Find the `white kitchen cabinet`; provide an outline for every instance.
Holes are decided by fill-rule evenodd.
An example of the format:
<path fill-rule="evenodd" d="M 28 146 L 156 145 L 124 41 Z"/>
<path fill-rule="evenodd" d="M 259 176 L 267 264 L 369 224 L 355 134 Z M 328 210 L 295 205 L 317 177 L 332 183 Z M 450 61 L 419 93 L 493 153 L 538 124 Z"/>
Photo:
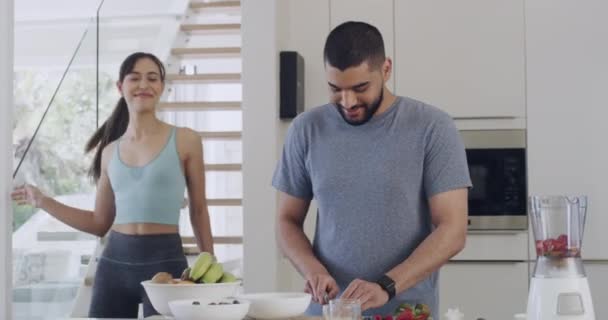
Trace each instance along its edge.
<path fill-rule="evenodd" d="M 378 28 L 383 37 L 385 48 L 385 53 L 389 58 L 394 58 L 394 32 L 393 17 L 394 5 L 393 0 L 376 0 L 372 1 L 366 0 L 330 0 L 330 20 L 332 29 L 343 22 L 350 21 L 362 21 L 373 25 Z M 391 78 L 387 84 L 390 90 L 394 89 L 394 81 L 395 74 L 393 73 Z"/>
<path fill-rule="evenodd" d="M 494 0 L 432 1 L 424 0 L 395 0 L 394 24 L 395 30 L 396 92 L 438 106 L 458 119 L 481 118 L 508 119 L 517 119 L 525 117 L 524 7 L 523 0 L 506 1 Z"/>
<path fill-rule="evenodd" d="M 441 317 L 435 317 L 440 320 L 448 308 L 458 307 L 464 314 L 466 319 L 475 319 L 479 318 L 490 319 L 511 319 L 515 313 L 525 312 L 528 292 L 528 262 L 482 262 L 478 261 L 460 262 L 451 262 L 442 267 L 439 280 L 440 303 Z"/>
<path fill-rule="evenodd" d="M 604 0 L 592 0 L 581 2 L 574 2 L 567 0 L 530 0 L 526 2 L 527 72 L 527 87 L 528 169 L 530 194 L 583 194 L 589 197 L 582 255 L 585 259 L 608 260 L 607 242 L 608 210 L 608 144 L 606 140 L 608 129 L 606 122 L 608 118 L 608 44 L 607 39 L 608 21 L 605 14 L 608 10 L 608 2 Z M 530 257 L 535 258 L 532 245 Z"/>
<path fill-rule="evenodd" d="M 465 248 L 450 260 L 467 261 L 528 261 L 528 233 L 525 231 L 501 232 L 476 232 L 468 231 Z"/>

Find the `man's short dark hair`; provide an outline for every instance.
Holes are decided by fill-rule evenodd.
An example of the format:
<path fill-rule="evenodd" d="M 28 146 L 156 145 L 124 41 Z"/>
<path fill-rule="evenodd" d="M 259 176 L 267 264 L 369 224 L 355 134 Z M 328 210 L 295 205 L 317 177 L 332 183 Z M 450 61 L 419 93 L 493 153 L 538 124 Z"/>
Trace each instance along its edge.
<path fill-rule="evenodd" d="M 371 68 L 380 67 L 385 60 L 384 42 L 381 34 L 377 28 L 369 24 L 362 22 L 349 21 L 339 25 L 333 29 L 327 37 L 324 49 L 324 62 L 342 71 L 350 67 L 355 67 L 367 61 Z"/>

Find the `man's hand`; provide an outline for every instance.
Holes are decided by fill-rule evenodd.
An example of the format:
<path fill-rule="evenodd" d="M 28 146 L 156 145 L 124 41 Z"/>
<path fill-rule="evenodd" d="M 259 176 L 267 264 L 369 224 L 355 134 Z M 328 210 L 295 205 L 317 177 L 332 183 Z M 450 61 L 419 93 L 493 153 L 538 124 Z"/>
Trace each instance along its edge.
<path fill-rule="evenodd" d="M 388 293 L 383 290 L 377 283 L 365 281 L 360 279 L 354 279 L 349 285 L 340 298 L 349 299 L 358 299 L 361 304 L 361 311 L 364 311 L 368 309 L 380 307 L 387 303 L 389 298 Z"/>
<path fill-rule="evenodd" d="M 328 274 L 314 274 L 306 277 L 306 285 L 305 292 L 312 294 L 312 298 L 314 302 L 321 304 L 327 304 L 329 300 L 330 300 L 336 297 L 340 290 L 340 289 L 335 280 Z"/>

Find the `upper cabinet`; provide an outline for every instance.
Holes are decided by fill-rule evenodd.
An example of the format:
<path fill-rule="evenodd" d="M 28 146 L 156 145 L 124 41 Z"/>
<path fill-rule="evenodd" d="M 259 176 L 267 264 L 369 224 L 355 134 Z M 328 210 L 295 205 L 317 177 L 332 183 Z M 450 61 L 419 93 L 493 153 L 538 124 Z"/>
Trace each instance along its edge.
<path fill-rule="evenodd" d="M 608 223 L 608 147 L 607 138 L 608 100 L 608 21 L 606 17 L 608 2 L 604 0 L 593 0 L 574 2 L 567 0 L 527 0 L 526 5 L 528 121 L 528 153 L 529 189 L 531 194 L 586 194 L 589 198 L 582 256 L 586 259 L 608 259 L 608 234 L 606 230 Z"/>
<path fill-rule="evenodd" d="M 502 0 L 473 0 L 451 1 L 399 0 L 394 2 L 396 93 L 418 99 L 441 108 L 456 118 L 471 119 L 489 118 L 508 119 L 525 117 L 524 8 L 523 0 L 506 1 Z"/>
<path fill-rule="evenodd" d="M 382 35 L 385 45 L 385 54 L 392 59 L 395 55 L 394 46 L 394 36 L 393 13 L 394 9 L 393 0 L 376 0 L 372 1 L 366 0 L 330 0 L 330 19 L 331 29 L 343 22 L 350 21 L 361 21 L 369 23 L 378 28 Z M 387 83 L 389 89 L 394 90 L 395 86 L 395 72 L 394 68 L 391 79 Z"/>

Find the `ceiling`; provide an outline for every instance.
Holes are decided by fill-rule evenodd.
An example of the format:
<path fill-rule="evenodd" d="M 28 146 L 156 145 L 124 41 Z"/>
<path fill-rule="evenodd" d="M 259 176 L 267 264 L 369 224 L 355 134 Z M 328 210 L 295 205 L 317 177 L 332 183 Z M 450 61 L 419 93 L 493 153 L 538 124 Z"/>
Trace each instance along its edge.
<path fill-rule="evenodd" d="M 78 51 L 74 60 L 74 66 L 94 67 L 97 59 L 97 12 L 101 0 L 20 0 L 15 2 L 15 70 L 28 69 L 50 68 L 64 69 L 82 39 L 82 45 Z M 176 17 L 184 14 L 189 0 L 105 0 L 99 11 L 99 60 L 102 65 L 108 65 L 112 68 L 131 52 L 138 51 L 148 51 L 162 56 L 177 31 L 178 26 Z"/>

